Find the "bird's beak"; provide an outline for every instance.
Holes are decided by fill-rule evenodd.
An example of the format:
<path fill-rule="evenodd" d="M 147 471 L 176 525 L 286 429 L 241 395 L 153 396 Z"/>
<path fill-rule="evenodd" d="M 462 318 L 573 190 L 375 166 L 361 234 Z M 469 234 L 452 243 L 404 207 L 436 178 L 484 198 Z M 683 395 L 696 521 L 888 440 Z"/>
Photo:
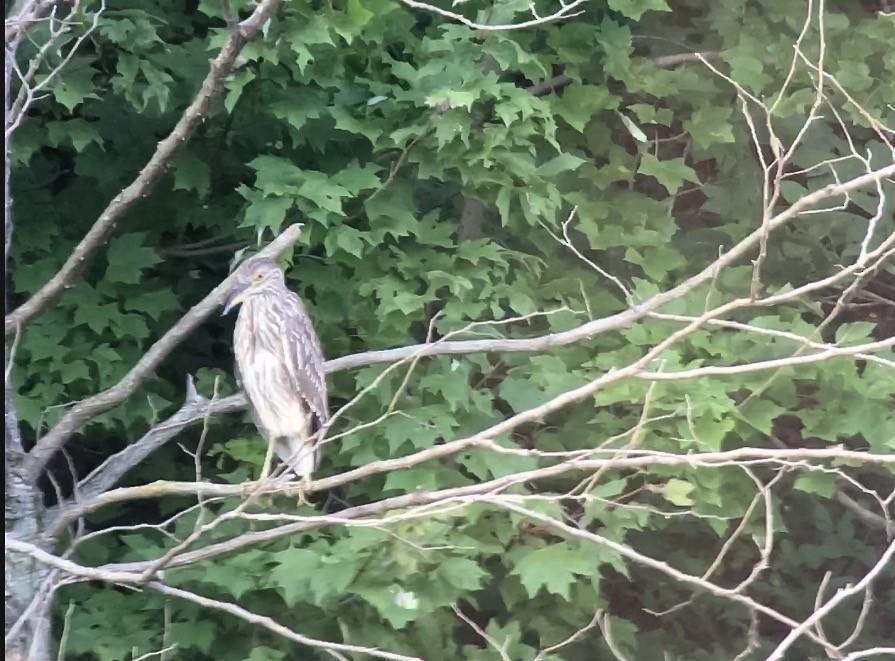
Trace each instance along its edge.
<path fill-rule="evenodd" d="M 223 309 L 222 316 L 229 314 L 230 310 L 242 303 L 245 297 L 245 293 L 248 288 L 248 284 L 236 284 L 234 287 L 229 296 Z"/>

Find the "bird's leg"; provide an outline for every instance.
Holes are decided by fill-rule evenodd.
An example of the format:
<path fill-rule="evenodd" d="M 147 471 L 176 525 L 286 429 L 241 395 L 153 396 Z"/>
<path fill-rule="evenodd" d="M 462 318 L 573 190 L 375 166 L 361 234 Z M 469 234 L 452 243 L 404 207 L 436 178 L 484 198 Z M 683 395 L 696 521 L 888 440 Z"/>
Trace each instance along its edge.
<path fill-rule="evenodd" d="M 266 481 L 269 476 L 272 462 L 272 458 L 276 441 L 275 437 L 271 437 L 268 442 L 267 450 L 265 456 L 259 481 L 263 482 Z"/>
<path fill-rule="evenodd" d="M 256 488 L 260 487 L 264 488 L 264 483 L 268 480 L 272 463 L 272 458 L 276 439 L 272 437 L 268 440 L 267 448 L 258 482 L 246 485 L 248 488 L 247 492 L 244 492 L 242 496 L 246 497 L 252 493 Z M 266 501 L 268 505 L 272 503 L 269 497 L 262 496 L 260 500 L 263 502 Z"/>

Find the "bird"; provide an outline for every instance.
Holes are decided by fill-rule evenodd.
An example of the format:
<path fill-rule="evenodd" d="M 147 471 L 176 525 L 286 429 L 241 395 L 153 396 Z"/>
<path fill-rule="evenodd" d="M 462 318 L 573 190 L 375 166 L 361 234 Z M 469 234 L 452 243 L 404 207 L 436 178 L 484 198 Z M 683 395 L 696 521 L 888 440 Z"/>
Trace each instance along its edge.
<path fill-rule="evenodd" d="M 222 317 L 240 305 L 233 338 L 237 382 L 241 382 L 255 426 L 268 445 L 260 480 L 268 479 L 273 452 L 306 484 L 320 463 L 320 440 L 317 436 L 328 420 L 328 400 L 324 364 L 325 360 L 319 337 L 300 297 L 286 286 L 284 272 L 274 260 L 254 257 L 237 268 L 236 281 L 223 308 Z"/>

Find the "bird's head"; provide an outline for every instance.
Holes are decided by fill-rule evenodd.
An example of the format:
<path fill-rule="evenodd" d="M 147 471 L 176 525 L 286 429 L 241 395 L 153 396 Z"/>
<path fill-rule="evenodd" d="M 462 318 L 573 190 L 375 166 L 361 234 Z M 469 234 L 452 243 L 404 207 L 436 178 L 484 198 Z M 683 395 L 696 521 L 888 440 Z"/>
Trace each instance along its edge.
<path fill-rule="evenodd" d="M 284 285 L 284 275 L 282 270 L 274 261 L 266 259 L 260 259 L 247 262 L 239 269 L 236 281 L 223 309 L 222 316 L 228 314 L 231 310 L 244 302 L 251 297 Z"/>

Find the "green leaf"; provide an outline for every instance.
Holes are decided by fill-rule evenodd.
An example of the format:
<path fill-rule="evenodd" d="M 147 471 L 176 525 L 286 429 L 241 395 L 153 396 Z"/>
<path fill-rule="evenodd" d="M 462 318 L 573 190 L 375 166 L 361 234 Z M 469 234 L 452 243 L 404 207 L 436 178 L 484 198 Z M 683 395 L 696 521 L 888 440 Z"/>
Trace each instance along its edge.
<path fill-rule="evenodd" d="M 664 485 L 663 494 L 667 500 L 675 505 L 682 507 L 687 507 L 692 506 L 695 502 L 691 495 L 695 488 L 692 483 L 678 479 L 671 479 Z"/>
<path fill-rule="evenodd" d="M 319 606 L 325 605 L 327 599 L 331 597 L 338 598 L 345 594 L 346 589 L 351 585 L 357 575 L 358 567 L 348 559 L 323 555 L 319 563 L 309 577 L 309 584 L 313 598 L 312 602 Z"/>
<path fill-rule="evenodd" d="M 210 189 L 211 181 L 211 172 L 207 164 L 190 151 L 179 151 L 174 157 L 171 162 L 174 172 L 174 190 L 195 190 L 201 198 L 205 198 Z"/>
<path fill-rule="evenodd" d="M 293 163 L 283 158 L 264 155 L 256 158 L 247 164 L 256 171 L 255 188 L 265 195 L 283 195 L 296 193 L 300 184 L 305 180 L 305 173 Z"/>
<path fill-rule="evenodd" d="M 330 178 L 334 183 L 344 188 L 350 196 L 355 196 L 362 191 L 379 188 L 381 183 L 378 174 L 377 174 L 381 168 L 371 163 L 361 166 L 356 162 L 343 169 Z"/>
<path fill-rule="evenodd" d="M 774 422 L 781 414 L 785 412 L 784 408 L 769 399 L 756 398 L 751 400 L 739 408 L 739 414 L 752 425 L 757 429 L 766 434 L 770 434 L 772 430 Z"/>
<path fill-rule="evenodd" d="M 835 494 L 836 488 L 836 480 L 834 475 L 819 471 L 810 471 L 802 474 L 797 478 L 793 486 L 796 490 L 811 494 L 816 494 L 829 499 Z"/>
<path fill-rule="evenodd" d="M 381 616 L 395 629 L 400 629 L 409 622 L 415 619 L 419 613 L 419 598 L 414 592 L 405 590 L 396 584 L 386 586 L 380 586 L 364 588 L 356 590 L 356 594 L 375 607 Z"/>
<path fill-rule="evenodd" d="M 784 180 L 780 182 L 780 188 L 783 199 L 792 204 L 796 202 L 807 195 L 809 192 L 804 186 L 797 182 L 792 180 Z"/>
<path fill-rule="evenodd" d="M 255 646 L 252 649 L 248 657 L 246 657 L 246 661 L 283 661 L 288 658 L 286 653 L 270 647 L 262 646 Z"/>
<path fill-rule="evenodd" d="M 265 197 L 253 202 L 246 210 L 243 222 L 239 226 L 256 228 L 259 237 L 263 230 L 269 228 L 276 236 L 285 219 L 286 214 L 292 207 L 294 203 L 292 198 L 280 197 Z"/>
<path fill-rule="evenodd" d="M 451 558 L 438 564 L 437 569 L 438 575 L 459 591 L 476 590 L 481 587 L 483 581 L 487 574 L 477 563 L 470 559 L 456 557 L 458 558 Z"/>
<path fill-rule="evenodd" d="M 282 595 L 285 603 L 291 607 L 308 600 L 311 578 L 320 567 L 320 559 L 316 553 L 307 549 L 292 548 L 274 554 L 277 565 L 270 573 L 270 582 L 278 588 Z"/>
<path fill-rule="evenodd" d="M 46 126 L 47 136 L 49 143 L 54 145 L 71 144 L 77 152 L 81 152 L 91 143 L 103 146 L 104 142 L 101 135 L 94 126 L 81 119 L 73 119 L 68 121 L 48 122 Z"/>
<path fill-rule="evenodd" d="M 612 94 L 606 86 L 600 85 L 587 85 L 576 82 L 563 91 L 563 97 L 551 105 L 556 114 L 579 132 L 583 132 L 585 128 L 593 117 L 602 110 L 613 110 L 619 105 L 619 98 Z"/>
<path fill-rule="evenodd" d="M 208 565 L 204 570 L 202 580 L 215 586 L 238 600 L 247 592 L 256 588 L 256 579 L 244 563 L 234 563 L 223 562 Z"/>
<path fill-rule="evenodd" d="M 87 66 L 76 66 L 74 61 L 63 69 L 62 74 L 54 80 L 51 86 L 52 94 L 56 101 L 63 105 L 70 114 L 76 107 L 80 105 L 87 99 L 99 99 L 95 92 L 96 88 L 93 81 L 95 71 Z"/>
<path fill-rule="evenodd" d="M 63 383 L 67 385 L 80 379 L 90 379 L 90 371 L 86 362 L 82 361 L 77 361 L 75 362 L 66 364 L 61 371 L 61 378 Z"/>
<path fill-rule="evenodd" d="M 246 86 L 256 78 L 254 72 L 247 70 L 241 70 L 231 76 L 227 82 L 227 90 L 224 101 L 224 107 L 228 113 L 232 113 L 237 103 L 241 97 Z"/>
<path fill-rule="evenodd" d="M 344 224 L 328 229 L 324 242 L 326 249 L 328 255 L 336 255 L 340 249 L 358 258 L 362 258 L 364 251 L 364 243 L 362 239 L 363 234 L 358 230 Z"/>
<path fill-rule="evenodd" d="M 764 71 L 764 65 L 760 57 L 756 57 L 755 53 L 760 52 L 756 48 L 761 44 L 748 38 L 740 46 L 743 50 L 734 51 L 729 54 L 725 54 L 724 58 L 731 67 L 730 77 L 743 87 L 754 92 L 761 92 L 772 80 Z"/>
<path fill-rule="evenodd" d="M 501 398 L 505 400 L 517 414 L 533 408 L 543 403 L 546 399 L 543 390 L 531 380 L 527 378 L 506 378 L 501 384 L 499 390 Z"/>
<path fill-rule="evenodd" d="M 639 20 L 643 14 L 649 11 L 670 11 L 666 0 L 609 0 L 609 7 L 616 11 L 635 20 Z"/>
<path fill-rule="evenodd" d="M 298 53 L 302 51 L 306 51 L 308 46 L 316 44 L 327 44 L 331 46 L 335 46 L 332 36 L 330 22 L 323 16 L 315 14 L 311 17 L 295 23 L 289 39 L 289 43 L 294 52 Z"/>
<path fill-rule="evenodd" d="M 297 194 L 311 201 L 321 209 L 337 214 L 342 215 L 342 198 L 351 198 L 351 193 L 343 187 L 329 182 L 327 177 L 319 173 L 311 173 L 306 173 L 308 180 L 299 187 Z"/>
<path fill-rule="evenodd" d="M 542 588 L 549 593 L 556 594 L 567 599 L 570 595 L 570 587 L 579 580 L 576 576 L 592 576 L 597 570 L 596 556 L 577 548 L 572 548 L 566 543 L 557 543 L 524 554 L 520 560 L 516 562 L 511 574 L 519 577 L 530 598 L 534 598 Z"/>
<path fill-rule="evenodd" d="M 641 157 L 641 162 L 638 173 L 655 177 L 661 185 L 665 187 L 669 194 L 674 194 L 680 189 L 684 181 L 700 184 L 699 180 L 695 172 L 687 166 L 682 158 L 678 158 L 661 161 L 651 154 L 645 152 Z"/>
<path fill-rule="evenodd" d="M 735 143 L 731 118 L 734 110 L 730 107 L 709 106 L 699 108 L 695 111 L 690 119 L 684 122 L 683 127 L 692 135 L 695 145 L 705 149 L 717 144 Z"/>
<path fill-rule="evenodd" d="M 541 176 L 547 178 L 552 177 L 559 173 L 569 171 L 575 170 L 587 161 L 586 160 L 568 153 L 563 153 L 540 166 L 536 171 Z"/>
<path fill-rule="evenodd" d="M 162 261 L 154 249 L 144 245 L 147 236 L 146 232 L 136 232 L 121 236 L 113 240 L 107 253 L 108 264 L 105 274 L 105 279 L 110 282 L 126 284 L 137 284 L 141 282 L 142 271 Z"/>

